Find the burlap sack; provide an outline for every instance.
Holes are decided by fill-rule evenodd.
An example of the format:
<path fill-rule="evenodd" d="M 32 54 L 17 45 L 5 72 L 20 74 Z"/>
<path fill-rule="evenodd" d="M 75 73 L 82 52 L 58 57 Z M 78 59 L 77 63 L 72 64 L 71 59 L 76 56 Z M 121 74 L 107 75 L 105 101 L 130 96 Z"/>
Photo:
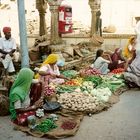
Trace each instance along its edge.
<path fill-rule="evenodd" d="M 0 94 L 0 116 L 4 116 L 8 114 L 9 112 L 9 98 L 4 95 Z"/>
<path fill-rule="evenodd" d="M 31 130 L 27 127 L 19 126 L 15 125 L 15 128 L 18 130 L 29 133 L 31 135 L 37 137 L 41 137 L 46 136 L 48 138 L 55 138 L 60 139 L 58 138 L 63 138 L 75 135 L 78 130 L 80 126 L 80 124 L 83 118 L 83 114 L 79 113 L 71 112 L 71 110 L 68 114 L 68 112 L 62 113 L 64 112 L 57 112 L 57 114 L 59 118 L 59 119 L 60 120 L 56 121 L 56 125 L 59 126 L 55 129 L 52 129 L 52 130 L 46 133 L 39 132 Z M 61 127 L 64 121 L 72 121 L 76 123 L 76 125 L 74 129 L 68 130 L 65 129 L 65 130 Z M 38 120 L 38 122 L 40 121 L 42 120 Z M 45 117 L 46 118 L 41 118 L 43 119 L 47 118 Z M 47 114 L 49 115 L 48 112 Z"/>
<path fill-rule="evenodd" d="M 97 35 L 93 35 L 90 41 L 91 41 L 93 45 L 97 46 L 101 46 L 103 44 L 104 40 L 101 36 Z"/>
<path fill-rule="evenodd" d="M 74 55 L 73 47 L 71 46 L 66 46 L 63 50 L 63 52 L 65 52 L 72 56 Z"/>

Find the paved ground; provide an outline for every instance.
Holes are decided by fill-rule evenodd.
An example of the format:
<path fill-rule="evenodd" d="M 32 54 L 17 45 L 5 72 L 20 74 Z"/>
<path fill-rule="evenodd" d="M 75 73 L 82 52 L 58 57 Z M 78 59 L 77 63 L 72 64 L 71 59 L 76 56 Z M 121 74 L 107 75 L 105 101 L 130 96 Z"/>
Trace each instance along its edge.
<path fill-rule="evenodd" d="M 82 122 L 79 130 L 75 136 L 63 139 L 61 140 L 140 140 L 140 90 L 130 90 L 132 91 L 125 92 L 120 98 L 120 102 L 114 105 L 107 111 L 101 112 L 103 113 L 96 114 L 91 117 L 84 117 L 84 118 L 83 122 Z M 39 140 L 39 138 L 35 138 L 27 135 L 27 134 L 17 131 L 13 130 L 13 127 L 9 120 L 9 117 L 0 117 L 0 140 Z M 41 138 L 42 140 L 46 140 L 46 138 Z"/>

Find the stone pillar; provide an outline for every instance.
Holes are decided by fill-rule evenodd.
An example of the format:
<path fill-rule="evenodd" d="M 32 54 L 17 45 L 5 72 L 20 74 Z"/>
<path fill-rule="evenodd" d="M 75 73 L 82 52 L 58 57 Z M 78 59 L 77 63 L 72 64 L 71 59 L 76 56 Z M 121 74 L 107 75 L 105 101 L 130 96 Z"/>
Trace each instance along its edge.
<path fill-rule="evenodd" d="M 99 11 L 101 7 L 101 0 L 89 0 L 89 5 L 91 9 L 91 16 L 92 14 L 91 18 L 92 16 L 91 23 L 91 29 L 90 34 L 92 37 L 95 33 L 96 35 L 96 15 L 97 11 Z"/>
<path fill-rule="evenodd" d="M 51 43 L 52 45 L 59 44 L 62 42 L 62 41 L 59 35 L 58 26 L 58 9 L 62 1 L 63 0 L 48 0 L 48 3 L 50 7 L 51 17 Z"/>
<path fill-rule="evenodd" d="M 39 29 L 39 34 L 40 36 L 45 35 L 47 34 L 46 29 L 45 15 L 47 7 L 47 2 L 44 0 L 36 0 L 36 7 L 39 13 L 40 24 Z"/>

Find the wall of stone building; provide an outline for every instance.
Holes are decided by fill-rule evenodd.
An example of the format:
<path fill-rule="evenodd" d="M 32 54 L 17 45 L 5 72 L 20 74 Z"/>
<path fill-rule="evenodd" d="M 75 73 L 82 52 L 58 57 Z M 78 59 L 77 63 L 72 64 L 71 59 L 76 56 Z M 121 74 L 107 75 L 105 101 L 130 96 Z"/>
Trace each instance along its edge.
<path fill-rule="evenodd" d="M 103 43 L 101 48 L 105 50 L 106 51 L 111 50 L 109 51 L 114 51 L 116 47 L 117 48 L 120 47 L 118 48 L 125 46 L 127 44 L 128 38 L 105 38 L 104 41 L 104 43 Z M 79 38 L 75 37 L 74 38 L 70 37 L 72 38 L 63 38 L 63 39 L 65 42 L 66 46 L 72 44 L 77 44 L 81 42 L 89 42 L 90 38 L 86 37 L 82 38 L 78 37 Z"/>
<path fill-rule="evenodd" d="M 114 34 L 107 35 L 109 34 L 105 34 L 103 35 L 104 41 L 103 45 L 102 43 L 102 48 L 105 50 L 109 50 L 113 51 L 116 49 L 114 48 L 122 47 L 126 45 L 129 38 L 129 37 L 133 35 L 134 34 L 121 34 L 123 35 L 118 34 L 114 35 Z M 77 44 L 83 42 L 88 42 L 90 41 L 90 37 L 88 36 L 74 35 L 72 36 L 64 35 L 62 38 L 64 44 L 66 44 L 63 46 L 68 46 L 72 44 Z M 29 37 L 28 35 L 28 44 L 29 48 L 33 46 L 35 39 L 37 36 L 30 35 Z"/>
<path fill-rule="evenodd" d="M 103 26 L 107 26 L 111 24 L 115 25 L 117 28 L 118 32 L 123 32 L 121 31 L 128 32 L 133 32 L 133 27 L 134 27 L 136 23 L 135 18 L 136 16 L 140 16 L 140 12 L 139 8 L 140 2 L 139 0 L 102 0 L 102 3 L 101 8 L 102 14 Z"/>

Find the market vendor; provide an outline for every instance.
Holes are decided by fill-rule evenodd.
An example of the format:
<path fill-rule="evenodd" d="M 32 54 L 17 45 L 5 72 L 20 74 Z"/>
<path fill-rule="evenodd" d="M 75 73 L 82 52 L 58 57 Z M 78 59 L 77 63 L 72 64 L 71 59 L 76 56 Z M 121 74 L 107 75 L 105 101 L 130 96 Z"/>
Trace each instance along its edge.
<path fill-rule="evenodd" d="M 11 37 L 11 28 L 9 27 L 4 27 L 3 30 L 3 32 L 5 36 L 1 38 L 0 39 L 0 60 L 2 63 L 4 67 L 4 75 L 5 75 L 8 73 L 6 72 L 11 73 L 15 72 L 15 70 L 12 58 L 13 58 L 14 54 L 14 53 L 16 50 L 16 44 L 15 40 Z"/>
<path fill-rule="evenodd" d="M 122 48 L 116 48 L 114 53 L 113 53 L 111 57 L 112 59 L 112 61 L 122 61 L 126 62 L 129 58 L 129 60 L 134 58 L 135 52 L 136 38 L 136 36 L 132 36 L 128 41 L 127 45 Z"/>
<path fill-rule="evenodd" d="M 125 73 L 124 74 L 124 78 L 130 87 L 138 87 L 136 86 L 140 87 L 140 60 L 139 62 L 140 58 L 140 55 L 136 55 L 136 57 L 128 67 Z"/>
<path fill-rule="evenodd" d="M 40 81 L 41 81 L 46 84 L 53 83 L 57 84 L 61 84 L 65 82 L 65 80 L 67 80 L 69 79 L 64 76 L 62 74 L 61 76 L 58 65 L 59 64 L 61 63 L 57 60 L 59 60 L 59 56 L 56 54 L 50 54 L 42 64 L 38 72 L 40 76 L 39 77 Z"/>
<path fill-rule="evenodd" d="M 109 60 L 103 58 L 104 52 L 102 49 L 98 49 L 100 50 L 97 50 L 96 54 L 96 58 L 95 58 L 94 62 L 91 67 L 96 69 L 100 71 L 102 75 L 103 74 L 107 74 L 110 70 L 109 71 L 108 66 L 111 62 L 112 64 L 112 61 L 109 55 L 107 55 L 107 56 Z"/>
<path fill-rule="evenodd" d="M 23 113 L 35 110 L 43 105 L 43 101 L 44 100 L 40 99 L 33 104 L 35 105 L 30 106 L 30 100 L 29 96 L 31 84 L 33 79 L 34 73 L 31 69 L 27 68 L 22 68 L 19 73 L 16 80 L 14 82 L 10 90 L 10 96 L 9 94 L 10 102 L 10 108 L 11 118 L 13 121 L 18 120 L 19 120 L 20 117 Z"/>
<path fill-rule="evenodd" d="M 128 64 L 128 68 L 126 67 L 127 68 L 125 73 L 124 74 L 124 78 L 126 81 L 126 82 L 129 86 L 130 87 L 140 87 L 140 21 L 138 21 L 135 28 L 135 32 L 137 36 L 136 44 L 135 48 L 136 48 L 135 58 L 129 66 Z"/>

